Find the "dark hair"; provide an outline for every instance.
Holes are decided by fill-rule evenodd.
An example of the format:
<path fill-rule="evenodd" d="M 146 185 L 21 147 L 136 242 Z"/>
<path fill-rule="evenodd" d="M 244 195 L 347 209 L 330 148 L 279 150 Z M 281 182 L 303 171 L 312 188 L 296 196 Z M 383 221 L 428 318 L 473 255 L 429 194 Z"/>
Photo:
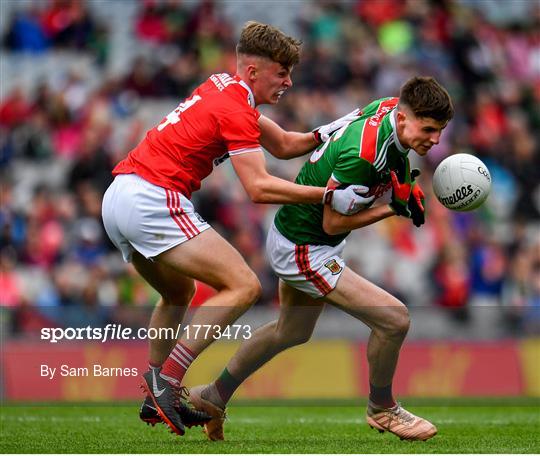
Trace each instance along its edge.
<path fill-rule="evenodd" d="M 425 118 L 431 118 L 437 121 L 442 122 L 449 121 L 454 116 L 454 108 L 448 92 L 433 77 L 413 77 L 406 82 L 401 88 L 400 92 L 399 103 L 408 106 L 412 111 L 416 117 Z"/>
<path fill-rule="evenodd" d="M 238 54 L 254 55 L 267 58 L 273 61 L 281 64 L 284 68 L 289 68 L 299 62 L 299 53 L 301 41 L 286 35 L 278 29 L 272 26 L 253 21 L 249 21 L 244 25 L 236 50 Z"/>

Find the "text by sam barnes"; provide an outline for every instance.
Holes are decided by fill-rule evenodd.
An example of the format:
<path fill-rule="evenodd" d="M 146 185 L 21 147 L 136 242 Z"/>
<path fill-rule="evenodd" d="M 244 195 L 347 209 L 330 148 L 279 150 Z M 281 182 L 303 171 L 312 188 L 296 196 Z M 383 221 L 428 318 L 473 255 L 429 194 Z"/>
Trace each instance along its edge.
<path fill-rule="evenodd" d="M 99 364 L 94 364 L 90 367 L 74 367 L 64 364 L 58 367 L 50 367 L 52 366 L 42 364 L 40 367 L 40 376 L 53 380 L 57 374 L 62 377 L 87 377 L 91 376 L 98 377 L 134 377 L 139 375 L 136 368 L 105 367 Z"/>

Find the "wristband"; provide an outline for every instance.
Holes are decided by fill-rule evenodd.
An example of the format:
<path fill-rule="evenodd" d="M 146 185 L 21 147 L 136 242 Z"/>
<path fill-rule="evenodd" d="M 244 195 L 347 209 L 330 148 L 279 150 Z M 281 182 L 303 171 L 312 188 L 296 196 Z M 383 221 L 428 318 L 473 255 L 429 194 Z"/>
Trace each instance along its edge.
<path fill-rule="evenodd" d="M 323 197 L 322 202 L 323 206 L 325 204 L 331 204 L 333 196 L 334 190 L 336 189 L 332 188 L 326 187 Z"/>

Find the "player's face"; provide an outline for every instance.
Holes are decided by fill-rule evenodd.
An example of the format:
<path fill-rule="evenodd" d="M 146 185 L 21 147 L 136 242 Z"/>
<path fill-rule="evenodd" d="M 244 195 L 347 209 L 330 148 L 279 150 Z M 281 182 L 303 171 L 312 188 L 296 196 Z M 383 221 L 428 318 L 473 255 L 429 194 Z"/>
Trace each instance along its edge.
<path fill-rule="evenodd" d="M 426 155 L 433 146 L 439 143 L 442 131 L 446 127 L 447 122 L 440 122 L 434 119 L 426 117 L 416 117 L 409 109 L 402 111 L 398 111 L 396 118 L 398 137 L 402 145 L 406 147 L 411 148 L 418 154 L 422 156 Z"/>
<path fill-rule="evenodd" d="M 265 59 L 260 59 L 257 63 L 252 80 L 252 87 L 256 104 L 276 104 L 285 91 L 292 86 L 291 73 L 293 68 L 284 68 L 281 64 Z"/>

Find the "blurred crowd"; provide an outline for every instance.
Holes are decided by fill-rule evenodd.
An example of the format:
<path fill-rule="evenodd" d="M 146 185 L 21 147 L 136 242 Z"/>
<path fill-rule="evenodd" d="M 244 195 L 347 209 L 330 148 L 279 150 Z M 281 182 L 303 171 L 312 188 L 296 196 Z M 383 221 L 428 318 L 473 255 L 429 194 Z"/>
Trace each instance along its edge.
<path fill-rule="evenodd" d="M 406 220 L 393 218 L 352 234 L 346 251 L 348 263 L 359 272 L 400 297 L 409 306 L 434 305 L 448 310 L 448 318 L 467 325 L 471 306 L 485 304 L 500 307 L 501 323 L 511 335 L 539 333 L 540 325 L 540 7 L 532 1 L 521 4 L 522 14 L 508 20 L 494 19 L 493 2 L 408 0 L 305 1 L 286 11 L 294 16 L 295 31 L 285 30 L 303 39 L 301 62 L 293 71 L 294 86 L 275 107 L 261 109 L 288 130 L 306 131 L 379 97 L 397 95 L 401 84 L 413 74 L 433 75 L 451 92 L 457 114 L 427 159 L 412 161 L 422 169 L 421 181 L 427 194 L 427 223 L 419 230 Z M 241 26 L 225 16 L 222 2 L 204 0 L 187 4 L 180 1 L 140 1 L 129 29 L 133 47 L 140 50 L 121 74 L 107 74 L 111 29 L 105 19 L 94 17 L 89 0 L 49 0 L 14 8 L 2 34 L 3 55 L 18 53 L 44 55 L 59 51 L 88 56 L 102 74 L 97 83 L 77 68 L 70 68 L 59 81 L 38 80 L 30 91 L 15 84 L 0 100 L 1 238 L 0 274 L 1 306 L 9 309 L 9 324 L 14 333 L 31 331 L 44 325 L 85 326 L 113 321 L 127 324 L 145 322 L 157 296 L 120 257 L 105 235 L 101 222 L 101 198 L 111 179 L 110 169 L 142 138 L 145 132 L 213 72 L 235 72 L 234 46 Z M 265 292 L 259 305 L 276 305 L 277 282 L 267 264 L 263 248 L 266 230 L 276 208 L 250 203 L 228 165 L 221 165 L 194 198 L 201 215 L 237 247 L 260 278 Z M 493 178 L 492 196 L 482 208 L 469 214 L 446 211 L 431 194 L 431 174 L 442 158 L 459 151 L 475 154 L 487 164 Z M 270 172 L 292 180 L 305 158 L 285 162 L 269 159 Z M 170 107 L 153 114 L 150 124 L 140 116 L 141 110 L 153 105 Z M 200 284 L 194 305 L 202 303 L 213 291 Z"/>

